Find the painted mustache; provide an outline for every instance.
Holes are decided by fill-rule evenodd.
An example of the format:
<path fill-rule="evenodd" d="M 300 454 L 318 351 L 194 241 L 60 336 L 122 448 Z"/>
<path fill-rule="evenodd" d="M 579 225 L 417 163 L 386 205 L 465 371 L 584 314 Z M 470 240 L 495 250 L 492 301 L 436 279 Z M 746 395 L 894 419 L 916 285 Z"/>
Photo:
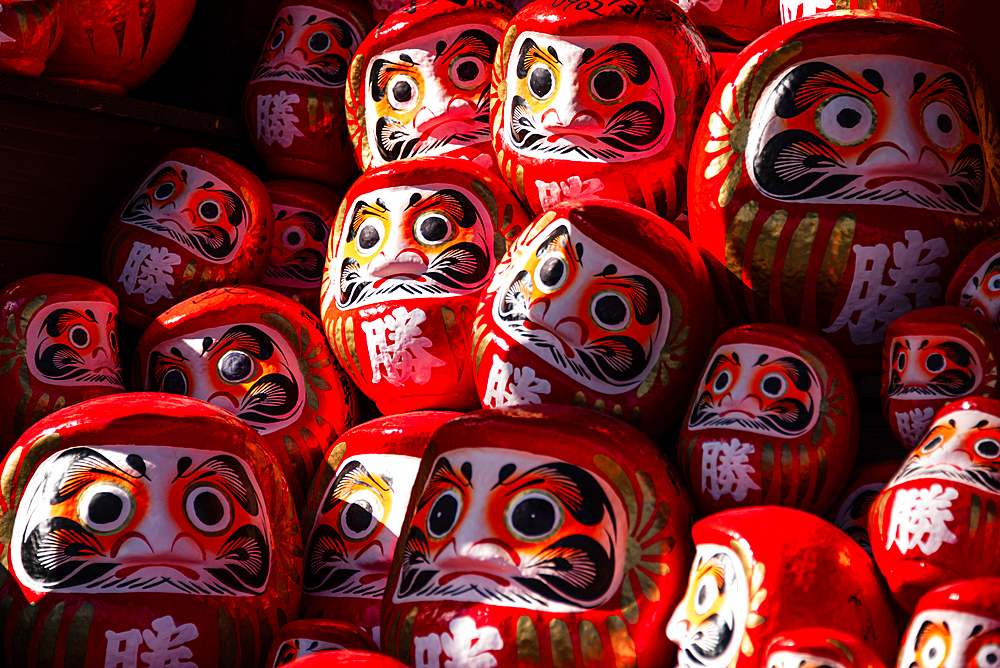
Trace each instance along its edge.
<path fill-rule="evenodd" d="M 767 405 L 762 415 L 752 416 L 741 414 L 734 416 L 723 416 L 721 407 L 715 405 L 713 395 L 709 392 L 702 392 L 692 412 L 689 424 L 693 426 L 714 427 L 739 427 L 752 430 L 774 431 L 790 436 L 799 434 L 807 428 L 812 420 L 814 409 L 795 399 L 788 398 L 779 400 Z"/>
<path fill-rule="evenodd" d="M 343 87 L 346 81 L 347 71 L 347 62 L 340 56 L 332 54 L 317 60 L 314 64 L 301 69 L 277 68 L 265 63 L 260 64 L 251 76 L 251 80 L 285 79 L 298 82 L 311 83 L 326 87 Z"/>
<path fill-rule="evenodd" d="M 462 146 L 488 141 L 490 133 L 489 124 L 489 87 L 480 94 L 474 114 L 463 118 L 471 122 L 466 125 L 464 130 L 456 131 L 453 123 L 445 122 L 425 134 L 391 117 L 381 116 L 376 123 L 375 133 L 377 148 L 383 160 L 387 162 L 405 159 L 434 152 L 445 146 L 452 144 Z M 462 120 L 463 117 L 456 116 L 453 120 Z"/>
<path fill-rule="evenodd" d="M 319 251 L 307 248 L 299 250 L 290 256 L 280 265 L 268 265 L 265 271 L 265 276 L 270 279 L 278 279 L 300 281 L 304 283 L 314 284 L 321 282 L 325 259 Z"/>
<path fill-rule="evenodd" d="M 72 348 L 63 344 L 55 344 L 43 350 L 36 351 L 35 362 L 37 368 L 45 377 L 60 380 L 74 380 L 81 384 L 109 384 L 119 388 L 124 388 L 120 364 L 116 363 L 113 371 L 98 372 L 89 367 L 87 361 Z"/>
<path fill-rule="evenodd" d="M 950 465 L 926 465 L 919 459 L 915 459 L 908 462 L 903 468 L 893 479 L 889 485 L 893 486 L 913 479 L 938 478 L 953 480 L 964 483 L 973 487 L 996 494 L 1000 494 L 1000 470 L 997 466 L 984 464 L 972 464 L 959 470 Z"/>
<path fill-rule="evenodd" d="M 198 225 L 189 230 L 181 222 L 172 220 L 173 225 L 167 225 L 156 220 L 151 213 L 152 200 L 148 194 L 142 194 L 132 201 L 122 213 L 121 220 L 135 226 L 168 236 L 191 250 L 212 260 L 222 261 L 236 249 L 236 239 L 230 237 L 226 229 L 217 225 L 205 224 Z M 226 200 L 226 208 L 230 216 L 231 227 L 235 230 L 242 222 L 244 211 L 243 205 L 234 193 L 221 193 Z"/>

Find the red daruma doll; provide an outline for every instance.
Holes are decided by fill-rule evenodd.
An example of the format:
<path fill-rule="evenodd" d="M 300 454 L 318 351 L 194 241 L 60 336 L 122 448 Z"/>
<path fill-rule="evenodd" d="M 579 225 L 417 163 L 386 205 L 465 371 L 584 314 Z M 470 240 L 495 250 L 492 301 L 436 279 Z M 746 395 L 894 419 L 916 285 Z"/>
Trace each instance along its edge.
<path fill-rule="evenodd" d="M 65 0 L 46 0 L 39 2 L 28 0 L 23 2 L 9 1 L 0 4 L 0 71 L 6 71 L 28 76 L 38 76 L 44 70 L 45 62 L 57 47 L 64 31 L 68 4 Z"/>
<path fill-rule="evenodd" d="M 995 329 L 1000 329 L 1000 237 L 992 237 L 976 246 L 962 262 L 948 286 L 946 300 L 949 305 L 955 305 L 972 309 L 987 319 Z"/>

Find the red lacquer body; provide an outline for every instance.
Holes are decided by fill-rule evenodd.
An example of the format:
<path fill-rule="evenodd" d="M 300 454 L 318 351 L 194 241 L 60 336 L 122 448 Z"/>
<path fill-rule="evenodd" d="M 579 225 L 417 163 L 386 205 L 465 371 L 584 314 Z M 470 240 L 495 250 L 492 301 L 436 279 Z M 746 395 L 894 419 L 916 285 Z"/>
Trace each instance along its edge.
<path fill-rule="evenodd" d="M 277 668 L 291 664 L 298 665 L 299 660 L 315 654 L 345 650 L 355 650 L 375 652 L 379 650 L 364 630 L 351 624 L 321 619 L 301 619 L 291 622 L 280 629 L 275 637 L 267 658 L 263 666 L 267 668 Z M 332 661 L 337 657 L 328 656 Z"/>
<path fill-rule="evenodd" d="M 67 15 L 67 0 L 21 1 L 0 2 L 0 71 L 6 71 L 27 76 L 39 76 L 45 67 L 46 61 L 58 45 L 62 37 Z"/>

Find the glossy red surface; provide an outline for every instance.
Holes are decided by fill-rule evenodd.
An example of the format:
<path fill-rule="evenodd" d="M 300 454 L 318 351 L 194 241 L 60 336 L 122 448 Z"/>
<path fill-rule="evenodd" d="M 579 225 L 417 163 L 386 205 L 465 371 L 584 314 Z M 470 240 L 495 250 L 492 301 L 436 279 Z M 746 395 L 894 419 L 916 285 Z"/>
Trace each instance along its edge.
<path fill-rule="evenodd" d="M 39 76 L 44 69 L 46 61 L 56 48 L 61 40 L 66 21 L 68 1 L 64 0 L 48 0 L 41 2 L 29 1 L 23 2 L 5 2 L 0 9 L 3 13 L 0 17 L 0 70 L 28 76 Z"/>
<path fill-rule="evenodd" d="M 307 656 L 344 650 L 357 650 L 376 653 L 378 649 L 369 636 L 360 628 L 351 624 L 320 619 L 300 619 L 284 625 L 277 633 L 264 664 L 265 668 L 276 668 L 290 664 L 298 665 Z"/>

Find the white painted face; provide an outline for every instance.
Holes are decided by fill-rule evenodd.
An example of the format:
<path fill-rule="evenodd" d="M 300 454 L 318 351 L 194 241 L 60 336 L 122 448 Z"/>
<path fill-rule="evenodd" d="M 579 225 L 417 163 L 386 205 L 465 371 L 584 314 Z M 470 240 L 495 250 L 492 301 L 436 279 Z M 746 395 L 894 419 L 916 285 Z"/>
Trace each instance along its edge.
<path fill-rule="evenodd" d="M 326 300 L 335 295 L 338 309 L 350 309 L 404 299 L 435 298 L 476 293 L 484 288 L 497 264 L 493 249 L 493 226 L 491 217 L 479 197 L 464 188 L 451 184 L 429 184 L 419 187 L 390 187 L 366 193 L 350 203 L 337 248 L 335 263 L 331 262 L 330 272 L 335 276 Z"/>
<path fill-rule="evenodd" d="M 982 383 L 983 367 L 975 349 L 969 341 L 955 337 L 934 335 L 894 337 L 890 349 L 890 378 L 886 396 L 894 400 L 911 400 L 956 399 L 970 394 Z"/>
<path fill-rule="evenodd" d="M 284 641 L 278 651 L 273 664 L 272 668 L 277 668 L 288 664 L 298 659 L 314 654 L 322 652 L 342 650 L 346 648 L 336 644 L 319 640 L 315 640 L 307 638 L 296 638 L 296 639 Z M 336 663 L 331 660 L 331 664 Z"/>
<path fill-rule="evenodd" d="M 579 612 L 599 607 L 617 593 L 625 568 L 628 525 L 627 515 L 617 492 L 594 473 L 575 465 L 549 457 L 498 448 L 480 447 L 450 451 L 436 459 L 422 491 L 411 523 L 406 529 L 404 555 L 393 603 L 443 600 L 485 602 L 496 605 L 560 612 Z"/>
<path fill-rule="evenodd" d="M 46 384 L 60 386 L 105 386 L 124 390 L 117 337 L 118 310 L 110 303 L 97 301 L 71 301 L 47 304 L 33 315 L 27 334 L 26 358 L 31 375 Z"/>
<path fill-rule="evenodd" d="M 490 142 L 490 72 L 501 32 L 487 24 L 467 24 L 436 31 L 407 42 L 394 49 L 371 55 L 365 75 L 365 125 L 374 167 L 411 157 L 444 155 L 461 147 Z"/>
<path fill-rule="evenodd" d="M 749 586 L 740 559 L 730 548 L 712 544 L 696 545 L 696 552 L 685 596 L 675 609 L 667 626 L 667 637 L 678 646 L 678 668 L 723 668 L 731 664 L 739 651 L 745 631 L 749 605 Z"/>
<path fill-rule="evenodd" d="M 995 328 L 1000 328 L 1000 252 L 985 262 L 962 289 L 958 305 L 964 307 L 971 308 L 987 318 Z"/>
<path fill-rule="evenodd" d="M 974 92 L 963 78 L 951 68 L 903 56 L 876 54 L 849 54 L 797 63 L 772 78 L 754 109 L 747 142 L 746 161 L 751 179 L 759 192 L 779 200 L 826 204 L 871 204 L 919 208 L 965 215 L 977 215 L 983 212 L 989 197 L 989 181 L 980 125 L 972 100 Z"/>
<path fill-rule="evenodd" d="M 909 624 L 900 652 L 897 667 L 902 668 L 998 668 L 1000 664 L 1000 619 L 987 617 L 950 610 L 926 610 L 915 615 Z"/>
<path fill-rule="evenodd" d="M 303 290 L 320 288 L 325 260 L 325 255 L 331 229 L 326 220 L 316 212 L 298 207 L 275 204 L 275 240 L 272 246 L 262 285 L 266 287 Z"/>
<path fill-rule="evenodd" d="M 163 446 L 112 445 L 72 448 L 56 453 L 40 464 L 30 478 L 14 521 L 11 555 L 12 570 L 19 582 L 37 592 L 116 594 L 172 593 L 208 596 L 252 596 L 264 593 L 268 581 L 272 540 L 267 511 L 253 469 L 240 459 L 227 453 Z"/>
<path fill-rule="evenodd" d="M 801 356 L 785 349 L 755 344 L 729 344 L 714 351 L 703 375 L 698 397 L 688 421 L 688 428 L 693 431 L 712 428 L 722 428 L 756 433 L 781 438 L 799 437 L 813 428 L 818 420 L 822 398 L 822 388 L 815 371 Z"/>
<path fill-rule="evenodd" d="M 625 393 L 639 386 L 657 361 L 669 329 L 671 315 L 665 289 L 652 275 L 613 253 L 578 230 L 565 219 L 559 218 L 543 229 L 528 245 L 529 250 L 524 252 L 493 280 L 499 286 L 492 306 L 494 320 L 502 329 L 548 364 L 595 391 L 613 394 Z"/>
<path fill-rule="evenodd" d="M 163 341 L 155 346 L 146 361 L 144 384 L 146 391 L 156 391 L 197 398 L 217 406 L 237 416 L 265 435 L 286 427 L 301 418 L 306 402 L 305 380 L 298 366 L 298 357 L 284 337 L 274 329 L 260 324 L 241 323 L 208 328 Z"/>
<path fill-rule="evenodd" d="M 802 652 L 782 650 L 783 651 L 776 651 L 768 655 L 767 662 L 767 668 L 852 668 L 840 662 L 834 661 L 826 657 L 822 657 Z"/>
<path fill-rule="evenodd" d="M 315 524 L 306 543 L 305 556 L 304 592 L 312 595 L 336 597 L 378 599 L 383 596 L 396 543 L 402 527 L 410 494 L 420 463 L 420 458 L 400 455 L 364 454 L 349 458 L 341 464 L 334 479 L 324 493 Z"/>
<path fill-rule="evenodd" d="M 612 163 L 638 160 L 659 152 L 671 141 L 676 121 L 674 84 L 659 49 L 645 39 L 632 36 L 581 36 L 564 39 L 541 33 L 527 31 L 517 36 L 511 53 L 506 76 L 508 94 L 503 109 L 505 141 L 515 152 L 537 159 L 578 162 Z"/>

